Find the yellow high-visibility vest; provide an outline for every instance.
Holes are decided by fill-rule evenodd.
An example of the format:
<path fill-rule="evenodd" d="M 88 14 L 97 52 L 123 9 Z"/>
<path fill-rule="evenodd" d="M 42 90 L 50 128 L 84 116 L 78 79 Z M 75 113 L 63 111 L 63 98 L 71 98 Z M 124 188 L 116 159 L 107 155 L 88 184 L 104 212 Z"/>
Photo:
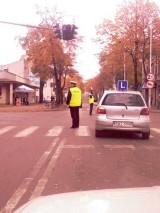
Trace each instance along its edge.
<path fill-rule="evenodd" d="M 74 87 L 70 88 L 71 95 L 71 99 L 69 105 L 71 107 L 77 106 L 81 106 L 82 102 L 81 104 L 82 98 L 82 94 L 81 90 L 77 87 Z"/>
<path fill-rule="evenodd" d="M 93 94 L 91 98 L 89 95 L 89 104 L 90 104 L 94 103 L 94 99 Z"/>

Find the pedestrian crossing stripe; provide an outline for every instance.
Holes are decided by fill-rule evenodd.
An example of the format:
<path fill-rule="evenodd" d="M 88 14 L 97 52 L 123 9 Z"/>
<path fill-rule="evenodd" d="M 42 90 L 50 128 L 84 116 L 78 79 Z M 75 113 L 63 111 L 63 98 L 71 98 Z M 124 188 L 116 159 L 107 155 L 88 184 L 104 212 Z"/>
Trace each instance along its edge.
<path fill-rule="evenodd" d="M 34 133 L 34 132 L 40 128 L 40 126 L 31 126 L 27 128 L 26 128 L 23 130 L 14 135 L 15 138 L 18 138 L 27 137 Z M 50 129 L 49 129 L 45 135 L 47 137 L 58 137 L 62 132 L 65 127 L 63 126 L 54 126 Z M 72 129 L 71 131 L 73 131 L 75 136 L 91 136 L 90 131 L 88 126 L 79 126 L 79 128 Z M 0 136 L 18 127 L 16 126 L 8 126 L 6 127 L 0 128 Z M 151 130 L 157 133 L 160 133 L 160 129 L 156 128 L 151 128 Z M 154 136 L 152 135 L 150 135 L 150 138 L 154 138 Z"/>
<path fill-rule="evenodd" d="M 15 137 L 26 137 L 30 135 L 36 130 L 40 127 L 37 126 L 33 126 L 29 127 L 21 131 L 14 136 Z"/>
<path fill-rule="evenodd" d="M 90 132 L 89 131 L 88 126 L 81 126 L 77 129 L 76 130 L 76 135 L 79 136 L 90 136 Z"/>
<path fill-rule="evenodd" d="M 151 128 L 151 130 L 156 131 L 154 132 L 160 133 L 160 129 L 156 128 Z"/>
<path fill-rule="evenodd" d="M 5 127 L 1 129 L 0 130 L 0 135 L 2 135 L 7 132 L 15 128 L 17 126 L 7 126 L 9 127 Z"/>
<path fill-rule="evenodd" d="M 48 130 L 47 134 L 45 135 L 51 137 L 55 136 L 59 136 L 61 133 L 63 129 L 63 127 L 61 126 L 54 126 L 52 129 Z"/>

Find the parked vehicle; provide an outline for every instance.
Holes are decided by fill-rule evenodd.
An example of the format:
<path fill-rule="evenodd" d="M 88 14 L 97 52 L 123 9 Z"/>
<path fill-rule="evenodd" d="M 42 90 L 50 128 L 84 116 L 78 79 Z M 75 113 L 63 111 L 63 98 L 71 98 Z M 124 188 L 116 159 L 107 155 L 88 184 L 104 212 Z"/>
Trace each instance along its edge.
<path fill-rule="evenodd" d="M 127 131 L 141 133 L 142 135 L 142 139 L 149 139 L 150 133 L 150 121 L 149 110 L 145 101 L 141 93 L 137 91 L 122 91 L 108 90 L 110 91 L 105 91 L 103 95 L 100 100 L 96 109 L 95 133 L 95 136 L 98 137 L 102 136 L 102 132 L 105 131 Z"/>

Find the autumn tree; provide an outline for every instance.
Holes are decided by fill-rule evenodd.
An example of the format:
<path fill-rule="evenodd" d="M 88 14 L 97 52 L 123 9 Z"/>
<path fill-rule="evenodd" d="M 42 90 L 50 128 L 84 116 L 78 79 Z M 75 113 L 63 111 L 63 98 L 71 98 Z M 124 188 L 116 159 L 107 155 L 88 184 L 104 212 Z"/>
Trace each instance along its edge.
<path fill-rule="evenodd" d="M 102 53 L 100 56 L 100 60 L 104 59 L 102 64 L 109 64 L 111 60 L 114 64 L 115 72 L 119 72 L 121 64 L 121 71 L 124 64 L 123 57 L 125 53 L 126 63 L 129 61 L 129 66 L 131 61 L 133 66 L 128 67 L 127 71 L 131 72 L 133 69 L 133 74 L 134 80 L 133 86 L 134 90 L 138 90 L 138 86 L 141 81 L 140 74 L 142 72 L 140 63 L 143 64 L 145 76 L 147 75 L 146 64 L 150 59 L 149 57 L 150 49 L 150 26 L 152 22 L 153 36 L 153 55 L 159 45 L 158 39 L 160 27 L 159 23 L 160 17 L 159 9 L 155 3 L 151 3 L 147 0 L 146 1 L 142 0 L 131 1 L 125 2 L 121 5 L 119 7 L 114 21 L 106 20 L 97 28 L 97 33 L 99 36 L 99 43 L 102 44 L 103 48 L 102 50 L 105 57 L 101 57 Z M 115 63 L 118 62 L 118 58 L 122 59 L 120 63 Z M 110 57 L 112 54 L 112 58 Z M 131 76 L 130 74 L 127 76 Z"/>
<path fill-rule="evenodd" d="M 65 83 L 66 77 L 69 71 L 68 67 L 74 63 L 75 55 L 75 50 L 78 45 L 78 40 L 64 41 L 57 38 L 54 31 L 54 27 L 60 19 L 62 17 L 56 17 L 58 11 L 54 11 L 53 16 L 48 9 L 44 9 L 46 10 L 42 13 L 41 11 L 37 12 L 41 17 L 42 21 L 39 26 L 28 31 L 27 36 L 19 39 L 20 43 L 25 50 L 27 55 L 29 56 L 29 60 L 31 65 L 31 69 L 34 74 L 35 75 L 40 78 L 40 104 L 43 100 L 43 87 L 47 79 L 53 78 L 53 83 L 55 83 L 56 103 L 58 105 L 63 103 L 63 90 Z"/>

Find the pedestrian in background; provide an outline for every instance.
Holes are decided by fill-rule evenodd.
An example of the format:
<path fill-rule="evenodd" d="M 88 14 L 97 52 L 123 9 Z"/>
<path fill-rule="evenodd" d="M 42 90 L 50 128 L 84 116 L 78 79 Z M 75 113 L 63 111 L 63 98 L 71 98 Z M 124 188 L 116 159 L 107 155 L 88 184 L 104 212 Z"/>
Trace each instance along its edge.
<path fill-rule="evenodd" d="M 92 93 L 90 93 L 89 96 L 89 103 L 90 107 L 89 111 L 89 115 L 92 115 L 93 108 L 94 102 L 94 97 Z"/>
<path fill-rule="evenodd" d="M 70 112 L 72 120 L 72 124 L 71 128 L 78 128 L 79 126 L 79 108 L 83 107 L 82 106 L 82 93 L 80 89 L 81 88 L 78 88 L 76 84 L 78 83 L 74 81 L 70 81 L 70 84 L 71 86 L 68 92 L 67 97 L 66 103 L 69 107 L 70 108 Z"/>

